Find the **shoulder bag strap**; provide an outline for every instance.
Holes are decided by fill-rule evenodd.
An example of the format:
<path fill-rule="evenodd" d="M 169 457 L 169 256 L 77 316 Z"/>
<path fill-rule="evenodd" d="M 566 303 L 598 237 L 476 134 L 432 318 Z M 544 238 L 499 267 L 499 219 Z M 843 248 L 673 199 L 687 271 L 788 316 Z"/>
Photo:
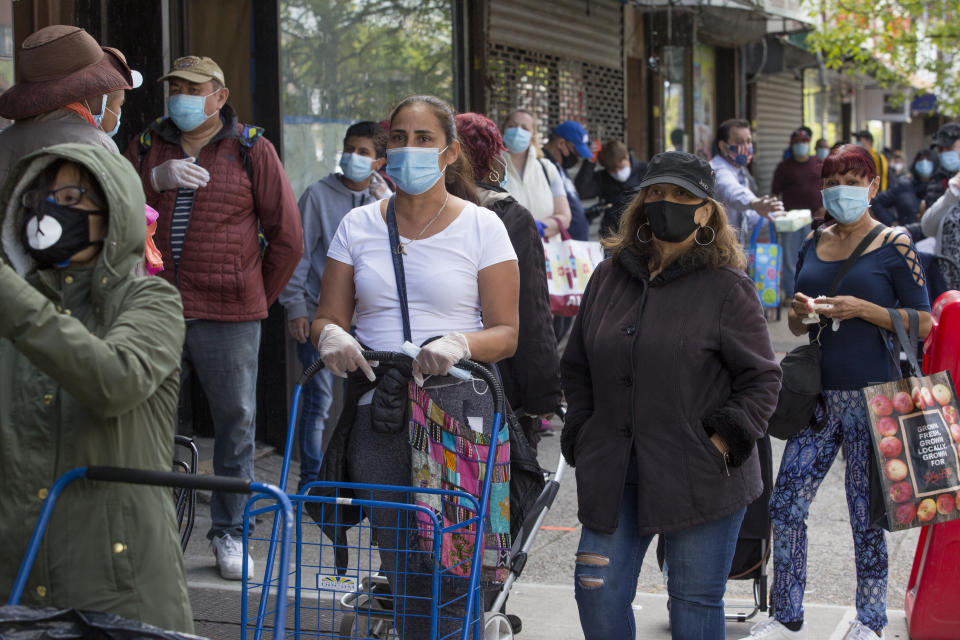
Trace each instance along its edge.
<path fill-rule="evenodd" d="M 391 257 L 393 265 L 398 296 L 402 317 L 404 340 L 412 342 L 412 336 L 409 315 L 409 310 L 402 255 L 400 251 L 399 235 L 394 206 L 395 196 L 388 200 L 386 216 Z"/>
<path fill-rule="evenodd" d="M 835 295 L 837 289 L 843 277 L 847 274 L 854 264 L 881 231 L 884 227 L 878 224 L 866 235 L 843 264 L 836 276 L 832 284 L 828 293 L 828 297 Z"/>
<path fill-rule="evenodd" d="M 912 375 L 921 378 L 923 374 L 917 356 L 917 345 L 919 341 L 919 314 L 915 309 L 909 308 L 905 309 L 909 322 L 909 334 L 905 327 L 898 309 L 889 307 L 888 311 L 894 330 L 895 339 L 894 353 L 898 356 L 894 359 L 899 360 L 898 354 L 901 350 L 906 354 Z"/>

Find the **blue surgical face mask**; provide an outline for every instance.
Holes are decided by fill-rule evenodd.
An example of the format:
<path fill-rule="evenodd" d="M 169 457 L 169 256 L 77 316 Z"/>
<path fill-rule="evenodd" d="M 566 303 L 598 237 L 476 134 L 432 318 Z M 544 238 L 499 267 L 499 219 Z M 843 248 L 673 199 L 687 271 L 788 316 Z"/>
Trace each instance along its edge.
<path fill-rule="evenodd" d="M 796 143 L 791 146 L 791 152 L 794 157 L 805 157 L 809 156 L 809 143 L 805 142 L 799 142 L 801 143 Z"/>
<path fill-rule="evenodd" d="M 821 159 L 826 159 L 830 153 L 830 149 L 825 147 L 820 147 L 822 148 L 817 148 L 816 153 L 817 157 Z"/>
<path fill-rule="evenodd" d="M 840 185 L 821 190 L 823 204 L 829 214 L 838 222 L 842 224 L 849 224 L 858 220 L 865 212 L 869 204 L 869 187 L 863 187 L 848 185 Z"/>
<path fill-rule="evenodd" d="M 386 156 L 387 160 L 386 171 L 388 175 L 396 184 L 399 190 L 410 195 L 418 195 L 425 192 L 435 185 L 437 181 L 441 179 L 445 170 L 439 169 L 439 154 L 445 151 L 447 147 L 441 149 L 430 147 L 426 148 L 418 147 L 401 147 L 387 150 Z"/>
<path fill-rule="evenodd" d="M 95 126 L 100 127 L 101 123 L 106 111 L 107 96 L 105 93 L 102 97 L 102 100 L 100 109 L 99 114 L 93 114 L 91 109 L 91 114 L 95 122 Z M 89 110 L 90 108 L 89 103 L 86 103 Z"/>
<path fill-rule="evenodd" d="M 920 178 L 927 179 L 932 175 L 934 166 L 932 161 L 926 158 L 922 158 L 915 163 L 914 168 L 916 173 Z"/>
<path fill-rule="evenodd" d="M 957 151 L 951 150 L 942 152 L 939 155 L 941 166 L 946 170 L 950 172 L 954 172 L 960 169 L 960 153 Z"/>
<path fill-rule="evenodd" d="M 116 123 L 113 129 L 106 133 L 111 137 L 115 137 L 119 129 L 121 121 L 121 112 L 115 112 L 105 107 L 104 108 L 116 117 Z"/>
<path fill-rule="evenodd" d="M 169 95 L 167 102 L 168 113 L 176 126 L 182 131 L 191 131 L 202 125 L 209 117 L 205 112 L 205 101 L 208 96 L 216 94 L 217 90 L 205 96 L 200 96 L 181 94 Z"/>
<path fill-rule="evenodd" d="M 372 164 L 373 160 L 371 157 L 359 155 L 355 153 L 343 153 L 340 159 L 339 164 L 344 176 L 348 179 L 355 182 L 361 182 L 367 179 L 372 173 Z"/>
<path fill-rule="evenodd" d="M 520 127 L 509 127 L 504 133 L 503 138 L 504 144 L 511 153 L 521 153 L 526 152 L 529 147 L 532 138 L 532 134 L 528 131 Z"/>

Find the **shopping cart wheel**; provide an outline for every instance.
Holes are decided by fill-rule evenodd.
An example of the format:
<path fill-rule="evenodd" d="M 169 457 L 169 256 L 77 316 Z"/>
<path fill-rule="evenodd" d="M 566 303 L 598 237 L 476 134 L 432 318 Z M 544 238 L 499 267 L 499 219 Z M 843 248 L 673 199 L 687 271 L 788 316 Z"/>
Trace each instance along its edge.
<path fill-rule="evenodd" d="M 499 613 L 487 614 L 485 622 L 484 640 L 512 640 L 514 636 L 512 627 L 510 621 L 506 615 Z"/>

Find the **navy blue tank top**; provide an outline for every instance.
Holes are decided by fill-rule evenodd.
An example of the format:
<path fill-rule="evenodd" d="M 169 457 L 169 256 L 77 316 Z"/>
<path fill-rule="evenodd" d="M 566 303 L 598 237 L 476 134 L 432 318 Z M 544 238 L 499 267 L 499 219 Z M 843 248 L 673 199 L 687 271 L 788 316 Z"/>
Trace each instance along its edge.
<path fill-rule="evenodd" d="M 825 318 L 826 325 L 821 334 L 822 354 L 821 366 L 823 388 L 829 390 L 849 390 L 900 378 L 890 354 L 886 330 L 859 318 L 841 321 L 837 332 L 832 331 L 832 321 Z M 885 308 L 910 308 L 930 312 L 925 279 L 913 242 L 904 255 L 891 240 L 885 244 L 860 256 L 839 284 L 835 296 L 847 295 L 866 300 Z M 828 295 L 830 287 L 845 260 L 821 260 L 816 253 L 816 244 L 811 237 L 801 247 L 796 270 L 796 290 L 812 297 Z M 816 335 L 818 325 L 811 325 L 811 337 Z"/>

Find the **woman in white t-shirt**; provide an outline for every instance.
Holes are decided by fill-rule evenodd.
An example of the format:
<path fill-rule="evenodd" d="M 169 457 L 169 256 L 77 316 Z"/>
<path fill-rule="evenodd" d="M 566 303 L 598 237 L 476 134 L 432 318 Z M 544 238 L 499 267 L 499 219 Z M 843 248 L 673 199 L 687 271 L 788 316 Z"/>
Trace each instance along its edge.
<path fill-rule="evenodd" d="M 348 378 L 344 412 L 333 432 L 321 468 L 320 479 L 411 486 L 411 449 L 403 413 L 394 420 L 387 409 L 407 402 L 407 384 L 411 376 L 445 414 L 475 430 L 492 431 L 493 406 L 489 393 L 480 394 L 473 384 L 445 375 L 462 357 L 492 364 L 514 354 L 517 345 L 519 278 L 516 254 L 497 214 L 478 206 L 472 170 L 461 151 L 451 107 L 433 96 L 409 96 L 391 113 L 387 152 L 387 172 L 398 188 L 393 201 L 400 247 L 393 250 L 388 235 L 388 199 L 354 209 L 343 218 L 328 251 L 317 313 L 312 325 L 312 337 L 324 363 L 334 374 Z M 416 571 L 396 571 L 416 561 L 411 541 L 398 541 L 396 514 L 374 509 L 369 515 L 380 550 L 381 571 L 389 577 L 397 602 L 397 627 L 401 637 L 422 638 L 429 627 L 429 601 L 408 597 L 429 595 L 429 582 Z M 402 256 L 412 342 L 423 346 L 410 371 L 392 365 L 373 368 L 361 356 L 361 346 L 376 350 L 398 351 L 404 339 L 401 305 L 393 264 L 393 251 Z M 356 339 L 347 333 L 354 317 Z M 399 499 L 382 491 L 379 499 Z"/>
<path fill-rule="evenodd" d="M 564 229 L 570 226 L 571 214 L 562 179 L 553 163 L 542 159 L 536 141 L 537 132 L 535 119 L 531 113 L 521 108 L 511 113 L 504 125 L 503 140 L 506 147 L 507 173 L 505 188 L 518 202 L 532 213 L 542 237 L 550 237 L 560 232 L 561 224 Z"/>

